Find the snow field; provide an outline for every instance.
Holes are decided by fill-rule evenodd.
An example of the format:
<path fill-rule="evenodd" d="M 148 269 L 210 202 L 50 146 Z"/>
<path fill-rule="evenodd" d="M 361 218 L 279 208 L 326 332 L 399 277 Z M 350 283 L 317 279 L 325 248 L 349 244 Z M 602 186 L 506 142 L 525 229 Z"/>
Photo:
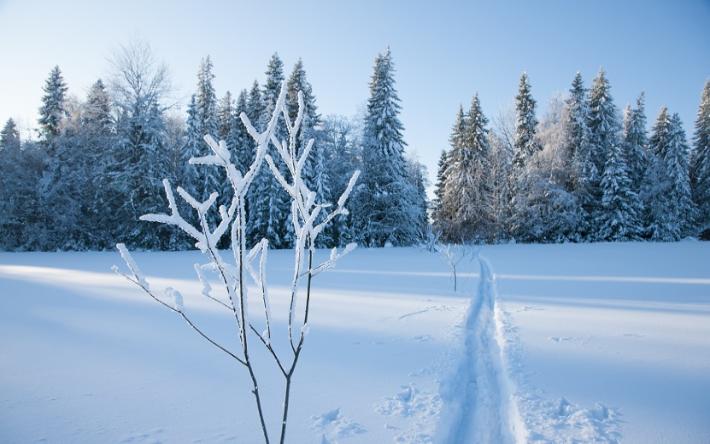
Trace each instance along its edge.
<path fill-rule="evenodd" d="M 295 376 L 289 442 L 337 443 L 382 442 L 415 443 L 489 440 L 500 442 L 557 442 L 704 443 L 710 438 L 710 286 L 710 249 L 702 242 L 683 242 L 674 244 L 508 245 L 484 247 L 481 254 L 489 263 L 470 260 L 460 268 L 457 294 L 442 256 L 415 249 L 357 249 L 330 272 L 319 275 L 314 284 L 312 320 L 300 367 Z M 246 372 L 197 336 L 176 316 L 109 271 L 120 259 L 116 253 L 4 253 L 0 255 L 0 435 L 2 442 L 261 442 Z M 234 325 L 218 304 L 203 297 L 192 264 L 201 260 L 198 252 L 133 254 L 156 290 L 171 286 L 183 294 L 185 308 L 197 322 L 226 345 L 237 347 Z M 272 251 L 268 266 L 275 337 L 284 333 L 292 256 L 290 251 Z M 280 380 L 265 352 L 254 346 L 270 426 L 276 427 L 281 393 Z M 250 304 L 259 323 L 258 304 Z"/>

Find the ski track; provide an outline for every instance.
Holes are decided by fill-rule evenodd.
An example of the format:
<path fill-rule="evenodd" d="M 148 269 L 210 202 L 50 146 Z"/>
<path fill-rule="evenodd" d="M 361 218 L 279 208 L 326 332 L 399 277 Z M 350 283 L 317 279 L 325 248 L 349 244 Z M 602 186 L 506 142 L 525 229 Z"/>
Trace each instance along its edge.
<path fill-rule="evenodd" d="M 442 397 L 446 402 L 439 430 L 439 441 L 443 443 L 508 443 L 525 442 L 527 434 L 513 397 L 512 382 L 507 378 L 506 364 L 501 344 L 503 332 L 497 321 L 495 300 L 496 284 L 490 265 L 486 259 L 479 257 L 480 269 L 480 279 L 477 291 L 472 298 L 463 327 L 464 344 L 461 361 L 450 379 L 442 384 Z"/>
<path fill-rule="evenodd" d="M 478 288 L 472 298 L 463 324 L 463 347 L 459 361 L 451 377 L 441 383 L 441 398 L 444 405 L 437 432 L 437 443 L 498 443 L 502 444 L 535 443 L 543 444 L 588 442 L 614 444 L 621 439 L 619 411 L 598 403 L 590 410 L 573 404 L 564 399 L 548 400 L 538 395 L 536 389 L 527 384 L 522 368 L 522 347 L 509 313 L 502 310 L 498 304 L 496 275 L 487 259 L 479 256 L 480 274 Z M 551 337 L 552 341 L 582 340 L 585 338 Z"/>

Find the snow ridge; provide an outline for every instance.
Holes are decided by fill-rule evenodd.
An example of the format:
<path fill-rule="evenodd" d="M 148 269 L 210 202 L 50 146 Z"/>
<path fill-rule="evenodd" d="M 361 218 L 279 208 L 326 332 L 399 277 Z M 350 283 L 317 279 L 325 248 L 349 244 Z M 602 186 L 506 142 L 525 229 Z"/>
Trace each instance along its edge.
<path fill-rule="evenodd" d="M 503 331 L 497 324 L 495 300 L 496 285 L 489 261 L 479 256 L 480 274 L 479 286 L 471 301 L 463 327 L 464 341 L 462 356 L 451 378 L 442 384 L 441 394 L 445 406 L 437 434 L 439 442 L 494 442 L 503 444 L 525 442 L 527 434 L 513 397 L 512 381 L 507 376 L 505 359 L 503 353 Z"/>

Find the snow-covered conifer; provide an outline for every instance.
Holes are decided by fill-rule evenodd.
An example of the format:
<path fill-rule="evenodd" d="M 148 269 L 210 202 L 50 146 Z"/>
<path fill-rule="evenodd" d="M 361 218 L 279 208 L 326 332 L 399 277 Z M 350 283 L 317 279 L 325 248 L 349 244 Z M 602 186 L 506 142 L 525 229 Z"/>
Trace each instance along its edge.
<path fill-rule="evenodd" d="M 648 168 L 647 155 L 647 143 L 645 105 L 645 96 L 642 92 L 637 99 L 635 108 L 627 106 L 624 111 L 622 138 L 622 143 L 625 157 L 628 168 L 628 174 L 631 181 L 631 188 L 637 195 L 640 191 L 645 174 Z"/>
<path fill-rule="evenodd" d="M 690 164 L 690 175 L 693 198 L 698 210 L 697 226 L 703 239 L 710 239 L 710 81 L 707 81 L 704 88 L 695 124 L 694 144 Z"/>
<path fill-rule="evenodd" d="M 441 233 L 443 223 L 446 219 L 443 206 L 445 191 L 446 178 L 448 174 L 448 154 L 447 150 L 442 150 L 439 159 L 437 166 L 437 177 L 434 190 L 434 200 L 432 203 L 432 217 L 437 231 Z"/>
<path fill-rule="evenodd" d="M 340 195 L 348 186 L 349 172 L 361 168 L 361 133 L 359 129 L 358 122 L 338 116 L 329 116 L 324 118 L 321 144 L 323 155 L 330 180 L 328 187 L 332 196 Z M 334 219 L 333 223 L 327 230 L 334 246 L 343 247 L 349 243 L 355 241 L 353 213 L 352 207 L 348 206 L 349 214 L 340 215 Z"/>
<path fill-rule="evenodd" d="M 536 112 L 536 102 L 532 96 L 531 89 L 527 73 L 523 72 L 520 79 L 518 93 L 516 97 L 516 118 L 515 133 L 513 166 L 514 170 L 522 169 L 529 158 L 541 148 L 535 137 L 537 123 Z"/>
<path fill-rule="evenodd" d="M 591 240 L 598 238 L 600 230 L 600 217 L 602 192 L 600 183 L 607 160 L 612 150 L 616 149 L 617 145 L 621 143 L 620 135 L 621 127 L 618 112 L 610 92 L 611 87 L 603 69 L 601 69 L 595 78 L 592 87 L 589 92 L 589 109 L 588 120 L 590 157 L 598 173 L 597 177 L 590 184 L 590 191 L 593 198 L 593 204 L 590 210 L 590 226 L 587 238 Z"/>
<path fill-rule="evenodd" d="M 261 168 L 256 177 L 249 207 L 249 237 L 252 242 L 256 242 L 262 238 L 268 239 L 269 245 L 275 248 L 288 248 L 291 240 L 290 226 L 287 222 L 290 212 L 288 206 L 288 197 L 276 181 L 275 177 L 269 173 L 265 164 Z M 260 99 L 262 112 L 259 117 L 259 127 L 264 129 L 275 109 L 281 84 L 284 82 L 283 63 L 277 54 L 273 54 L 267 66 L 266 79 L 261 92 Z M 286 129 L 284 123 L 278 123 L 275 129 L 274 136 L 277 140 L 283 140 L 286 136 Z M 282 175 L 287 176 L 286 167 L 271 147 L 269 150 L 277 166 L 281 169 Z M 259 104 L 254 102 L 255 107 Z"/>
<path fill-rule="evenodd" d="M 374 70 L 370 83 L 370 91 L 364 125 L 363 146 L 363 178 L 358 188 L 356 198 L 356 225 L 364 244 L 372 246 L 397 245 L 410 245 L 420 240 L 416 222 L 416 206 L 411 197 L 416 195 L 411 189 L 411 182 L 407 177 L 406 162 L 404 156 L 403 126 L 399 118 L 401 108 L 400 101 L 395 87 L 394 66 L 389 47 L 384 54 L 376 56 Z"/>
<path fill-rule="evenodd" d="M 642 233 L 641 214 L 642 206 L 637 194 L 632 188 L 633 184 L 627 171 L 626 158 L 619 144 L 612 146 L 608 155 L 600 185 L 602 193 L 599 226 L 599 239 L 609 241 L 637 240 Z"/>
<path fill-rule="evenodd" d="M 312 150 L 312 154 L 304 168 L 304 179 L 309 187 L 315 190 L 319 193 L 325 193 L 323 186 L 327 186 L 327 177 L 322 177 L 325 171 L 315 171 L 315 164 L 323 165 L 322 153 L 319 154 L 320 137 L 318 137 L 317 130 L 321 123 L 321 119 L 317 109 L 316 100 L 310 83 L 307 79 L 305 70 L 301 59 L 299 59 L 295 65 L 287 83 L 288 92 L 287 99 L 287 104 L 291 118 L 294 118 L 298 110 L 297 98 L 299 90 L 303 95 L 306 109 L 301 129 L 298 138 L 297 152 L 301 152 L 307 141 L 313 138 L 315 141 Z M 319 176 L 318 181 L 321 189 L 315 186 L 317 174 Z M 328 199 L 328 195 L 320 194 L 321 198 Z"/>
<path fill-rule="evenodd" d="M 217 110 L 217 115 L 218 129 L 217 133 L 220 139 L 227 141 L 229 150 L 235 150 L 236 147 L 230 145 L 227 139 L 234 121 L 235 107 L 235 103 L 230 91 L 227 91 L 219 104 Z"/>
<path fill-rule="evenodd" d="M 87 95 L 86 103 L 84 104 L 82 114 L 82 125 L 85 129 L 94 133 L 103 134 L 109 134 L 113 129 L 113 119 L 111 113 L 111 101 L 107 90 L 102 80 L 98 79 L 91 87 Z"/>
<path fill-rule="evenodd" d="M 653 156 L 653 163 L 644 192 L 645 196 L 648 230 L 650 237 L 655 240 L 673 241 L 693 233 L 693 223 L 696 212 L 696 208 L 692 200 L 688 167 L 688 159 L 689 151 L 681 121 L 677 114 L 670 115 L 667 108 L 663 107 L 653 128 L 653 132 L 649 142 L 650 151 Z"/>
<path fill-rule="evenodd" d="M 40 133 L 44 141 L 48 142 L 59 134 L 62 121 L 68 114 L 66 108 L 66 97 L 67 87 L 59 67 L 55 66 L 51 71 L 43 89 L 42 105 L 39 111 L 40 116 L 38 121 L 40 125 Z"/>
<path fill-rule="evenodd" d="M 490 237 L 490 184 L 488 180 L 490 156 L 488 141 L 487 119 L 483 114 L 477 93 L 472 100 L 470 109 L 464 117 L 460 108 L 451 138 L 452 144 L 451 150 L 447 157 L 448 163 L 447 174 L 443 200 L 445 211 L 452 215 L 447 230 L 443 234 L 444 239 L 451 242 L 481 241 Z"/>
<path fill-rule="evenodd" d="M 515 100 L 515 119 L 514 150 L 512 163 L 510 184 L 511 188 L 511 232 L 517 233 L 516 238 L 523 236 L 521 229 L 525 228 L 521 222 L 524 218 L 523 213 L 527 212 L 526 205 L 528 199 L 525 194 L 534 190 L 525 185 L 531 179 L 525 176 L 532 172 L 534 168 L 530 168 L 526 165 L 536 153 L 542 148 L 536 137 L 536 128 L 538 123 L 536 115 L 536 102 L 532 96 L 531 89 L 527 73 L 523 72 L 520 79 L 518 91 Z"/>

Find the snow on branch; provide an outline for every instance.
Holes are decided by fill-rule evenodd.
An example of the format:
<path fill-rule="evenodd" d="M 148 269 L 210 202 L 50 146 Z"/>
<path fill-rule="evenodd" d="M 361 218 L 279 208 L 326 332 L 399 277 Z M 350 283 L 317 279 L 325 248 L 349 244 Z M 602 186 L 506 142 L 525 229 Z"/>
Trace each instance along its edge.
<path fill-rule="evenodd" d="M 177 207 L 170 183 L 167 179 L 163 179 L 163 183 L 171 214 L 148 214 L 140 216 L 139 219 L 145 221 L 161 223 L 171 225 L 175 225 L 199 242 L 204 242 L 205 238 L 203 233 L 202 233 L 190 224 L 181 216 Z M 178 193 L 182 190 L 179 186 Z M 184 199 L 185 197 L 181 194 Z"/>
<path fill-rule="evenodd" d="M 286 86 L 283 82 L 271 116 L 263 132 L 258 132 L 244 112 L 239 117 L 256 146 L 253 162 L 243 171 L 239 171 L 225 142 L 216 140 L 210 135 L 205 135 L 204 140 L 211 150 L 210 154 L 189 159 L 190 164 L 224 169 L 233 191 L 230 204 L 218 206 L 219 220 L 213 230 L 208 224 L 207 215 L 217 200 L 219 194 L 215 191 L 202 203 L 182 187 L 177 186 L 177 193 L 197 215 L 198 225 L 191 224 L 180 214 L 170 182 L 163 179 L 169 214 L 148 214 L 141 216 L 141 220 L 176 226 L 196 240 L 196 245 L 208 258 L 208 263 L 194 265 L 203 296 L 218 303 L 231 312 L 237 327 L 241 349 L 239 354 L 233 353 L 210 338 L 186 315 L 183 295 L 175 288 L 166 287 L 163 299 L 155 296 L 137 265 L 124 245 L 119 243 L 117 247 L 131 274 L 126 274 L 116 271 L 138 286 L 154 300 L 179 315 L 203 338 L 248 368 L 263 434 L 267 444 L 269 439 L 257 378 L 249 353 L 250 330 L 270 353 L 286 380 L 281 426 L 280 443 L 284 442 L 287 420 L 291 381 L 310 325 L 308 321 L 311 291 L 311 280 L 320 273 L 334 267 L 336 262 L 355 248 L 355 243 L 348 244 L 341 252 L 335 247 L 327 260 L 317 266 L 313 264 L 316 239 L 336 216 L 349 214 L 345 206 L 359 176 L 359 171 L 355 171 L 335 206 L 327 202 L 320 202 L 316 192 L 309 189 L 303 173 L 309 156 L 315 148 L 312 138 L 300 150 L 298 134 L 304 121 L 305 105 L 303 94 L 298 92 L 298 113 L 292 122 L 286 102 Z M 272 346 L 273 325 L 267 279 L 268 239 L 261 239 L 252 249 L 247 249 L 245 203 L 248 190 L 257 174 L 268 174 L 269 170 L 291 199 L 291 220 L 294 236 L 294 267 L 292 277 L 288 318 L 288 339 L 293 353 L 290 364 Z M 249 319 L 248 300 L 249 289 L 245 281 L 245 274 L 249 275 L 256 286 L 256 297 L 262 300 L 266 328 L 261 334 Z M 212 286 L 205 276 L 205 271 L 215 272 L 219 277 L 228 297 L 227 303 L 214 295 Z M 225 235 L 229 235 L 234 263 L 227 263 L 216 247 Z M 297 313 L 297 299 L 302 278 L 306 280 L 306 301 L 302 312 Z M 276 160 L 266 153 L 271 143 L 287 168 L 285 172 L 276 166 Z M 287 140 L 279 140 L 275 131 L 282 116 L 288 135 Z M 269 169 L 261 168 L 264 161 Z M 298 332 L 298 338 L 294 338 L 294 331 Z"/>

